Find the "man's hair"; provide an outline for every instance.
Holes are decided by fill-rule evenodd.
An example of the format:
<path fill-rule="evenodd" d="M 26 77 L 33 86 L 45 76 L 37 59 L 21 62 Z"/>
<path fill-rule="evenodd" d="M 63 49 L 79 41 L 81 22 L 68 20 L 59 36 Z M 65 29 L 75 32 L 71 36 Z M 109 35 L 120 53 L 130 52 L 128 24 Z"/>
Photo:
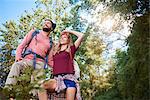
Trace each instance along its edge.
<path fill-rule="evenodd" d="M 53 21 L 49 19 L 45 19 L 45 21 L 50 21 L 52 24 L 52 31 L 56 28 L 56 24 L 54 23 L 53 22 Z"/>

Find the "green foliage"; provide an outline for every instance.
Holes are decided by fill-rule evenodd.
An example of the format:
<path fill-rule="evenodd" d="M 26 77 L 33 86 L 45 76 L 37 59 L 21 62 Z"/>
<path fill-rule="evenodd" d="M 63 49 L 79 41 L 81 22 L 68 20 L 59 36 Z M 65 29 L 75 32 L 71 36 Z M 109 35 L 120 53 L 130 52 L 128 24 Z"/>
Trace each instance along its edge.
<path fill-rule="evenodd" d="M 43 72 L 43 70 L 35 70 L 31 67 L 26 67 L 28 68 L 25 68 L 22 72 L 19 77 L 13 77 L 16 78 L 16 82 L 17 80 L 16 84 L 10 85 L 4 86 L 6 87 L 2 90 L 2 94 L 3 93 L 5 98 L 15 97 L 16 100 L 22 100 L 20 99 L 29 100 L 31 98 L 37 98 L 37 90 L 41 89 L 40 86 L 41 83 L 39 82 L 41 79 L 45 79 L 46 76 L 41 74 L 42 75 L 37 75 L 41 72 Z"/>
<path fill-rule="evenodd" d="M 133 34 L 129 36 L 128 40 L 129 46 L 128 53 L 130 56 L 129 61 L 131 62 L 127 64 L 129 65 L 128 67 L 132 69 L 133 69 L 132 74 L 130 76 L 131 79 L 134 79 L 134 81 L 132 80 L 130 80 L 132 84 L 129 84 L 129 89 L 133 88 L 134 89 L 130 90 L 132 92 L 133 98 L 135 100 L 138 98 L 139 99 L 144 100 L 148 99 L 148 96 L 149 92 L 148 87 L 149 87 L 147 83 L 148 83 L 149 79 L 149 71 L 148 73 L 149 66 L 148 62 L 149 58 L 149 45 L 150 45 L 148 41 L 150 37 L 149 36 L 149 29 L 148 25 L 149 15 L 147 11 L 143 16 L 135 18 L 135 23 L 133 27 L 132 33 Z"/>
<path fill-rule="evenodd" d="M 18 28 L 15 22 L 13 21 L 10 21 L 6 22 L 4 25 L 3 23 L 4 28 L 2 29 L 0 29 L 0 33 L 3 33 L 0 36 L 4 38 L 1 38 L 0 40 L 3 44 L 0 50 L 0 74 L 1 74 L 0 77 L 2 78 L 0 78 L 2 82 L 0 83 L 0 87 L 2 87 L 3 86 L 5 81 L 4 81 L 6 78 L 6 76 L 9 71 L 9 67 L 13 64 L 14 58 L 13 54 L 12 56 L 12 52 L 16 47 L 16 45 L 18 41 L 16 40 L 18 32 Z"/>
<path fill-rule="evenodd" d="M 110 87 L 112 85 L 109 82 L 109 78 L 106 76 L 101 75 L 101 69 L 102 69 L 100 65 L 102 65 L 104 63 L 101 57 L 101 53 L 103 52 L 104 46 L 102 40 L 95 35 L 89 34 L 89 35 L 84 43 L 81 47 L 79 55 L 76 57 L 79 59 L 77 59 L 80 65 L 81 71 L 82 71 L 81 74 L 82 78 L 81 79 L 81 91 L 83 98 L 87 100 L 91 100 L 95 95 L 96 93 L 102 91 L 106 88 Z M 80 54 L 81 52 L 81 56 Z"/>
<path fill-rule="evenodd" d="M 110 94 L 114 93 L 117 94 L 120 99 L 121 97 L 121 100 L 148 100 L 149 90 L 148 81 L 148 77 L 149 53 L 149 26 L 149 4 L 148 6 L 149 2 L 148 0 L 109 0 L 105 1 L 104 2 L 113 13 L 120 13 L 127 20 L 129 20 L 134 17 L 135 18 L 133 22 L 131 24 L 133 23 L 133 27 L 129 27 L 131 28 L 131 34 L 127 39 L 128 46 L 128 50 L 124 52 L 118 50 L 117 53 L 117 60 L 116 65 L 111 69 L 115 71 L 110 75 L 113 75 L 109 78 L 112 78 L 111 83 L 114 88 L 112 89 L 112 93 L 110 92 L 102 91 L 104 92 L 99 91 L 100 94 L 93 99 L 112 100 L 113 99 L 113 95 L 109 95 L 109 92 Z M 89 8 L 93 7 L 93 9 L 98 6 L 98 4 L 99 0 L 94 0 L 92 1 L 88 1 L 86 2 L 84 7 L 90 11 Z M 115 88 L 117 91 L 117 93 L 115 93 Z M 108 13 L 110 12 L 105 12 Z"/>
<path fill-rule="evenodd" d="M 118 90 L 114 87 L 110 88 L 109 89 L 96 94 L 94 98 L 92 99 L 97 100 L 122 100 L 122 98 L 121 98 Z"/>
<path fill-rule="evenodd" d="M 149 37 L 148 22 L 149 18 L 149 14 L 146 12 L 145 14 L 139 17 L 136 17 L 135 20 L 132 30 L 132 34 L 127 38 L 127 42 L 129 46 L 127 52 L 123 52 L 119 51 L 117 53 L 117 58 L 118 60 L 116 70 L 117 81 L 118 87 L 124 99 L 125 100 L 148 100 L 149 89 L 149 85 L 147 84 L 149 80 L 149 76 L 148 72 L 149 66 L 148 62 L 149 58 L 149 41 L 148 43 Z"/>

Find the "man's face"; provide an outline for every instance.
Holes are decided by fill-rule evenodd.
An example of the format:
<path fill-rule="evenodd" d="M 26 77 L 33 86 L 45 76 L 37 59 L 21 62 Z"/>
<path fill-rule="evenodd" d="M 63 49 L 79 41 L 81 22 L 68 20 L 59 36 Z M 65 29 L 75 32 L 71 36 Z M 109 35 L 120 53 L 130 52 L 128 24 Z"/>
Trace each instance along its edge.
<path fill-rule="evenodd" d="M 52 23 L 50 21 L 46 20 L 45 22 L 44 20 L 43 28 L 52 28 Z"/>
<path fill-rule="evenodd" d="M 52 30 L 52 25 L 51 21 L 47 20 L 45 20 L 43 26 L 43 31 L 47 32 L 51 32 Z"/>

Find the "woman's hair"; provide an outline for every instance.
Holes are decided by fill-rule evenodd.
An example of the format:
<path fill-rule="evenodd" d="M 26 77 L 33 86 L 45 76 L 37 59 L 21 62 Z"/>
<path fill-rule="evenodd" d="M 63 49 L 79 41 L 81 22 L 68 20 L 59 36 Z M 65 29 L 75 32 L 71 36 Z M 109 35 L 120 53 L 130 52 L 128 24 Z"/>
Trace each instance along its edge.
<path fill-rule="evenodd" d="M 53 55 L 55 55 L 55 54 L 60 52 L 61 46 L 60 40 L 61 36 L 60 34 L 59 41 L 57 44 L 54 44 L 53 49 Z M 73 44 L 72 38 L 70 34 L 69 33 L 68 38 L 67 49 L 66 47 L 65 51 L 70 52 L 71 49 L 70 48 Z"/>

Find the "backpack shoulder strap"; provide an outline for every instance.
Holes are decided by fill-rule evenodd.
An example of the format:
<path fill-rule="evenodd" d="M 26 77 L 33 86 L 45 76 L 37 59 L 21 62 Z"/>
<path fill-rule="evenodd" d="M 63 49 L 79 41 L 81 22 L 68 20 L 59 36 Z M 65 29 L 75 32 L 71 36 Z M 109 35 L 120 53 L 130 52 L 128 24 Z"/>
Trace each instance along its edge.
<path fill-rule="evenodd" d="M 48 56 L 51 49 L 53 45 L 52 37 L 49 37 L 50 42 L 49 40 L 50 46 L 50 47 L 47 52 L 46 55 L 47 56 Z"/>
<path fill-rule="evenodd" d="M 32 34 L 31 38 L 26 47 L 28 47 L 32 40 L 34 36 L 37 36 L 35 35 L 39 34 L 39 30 L 35 30 Z"/>
<path fill-rule="evenodd" d="M 49 53 L 52 48 L 53 44 L 52 37 L 49 37 L 50 42 L 49 40 L 50 46 L 50 47 L 47 51 L 45 59 L 45 63 L 44 68 L 45 69 L 48 67 L 46 66 L 48 63 L 48 57 Z"/>
<path fill-rule="evenodd" d="M 50 49 L 51 49 L 53 44 L 52 37 L 50 37 Z"/>
<path fill-rule="evenodd" d="M 22 53 L 22 54 L 23 59 L 27 48 L 31 42 L 34 36 L 36 36 L 39 32 L 39 30 L 35 30 L 32 34 L 31 39 L 29 41 L 26 45 Z"/>

